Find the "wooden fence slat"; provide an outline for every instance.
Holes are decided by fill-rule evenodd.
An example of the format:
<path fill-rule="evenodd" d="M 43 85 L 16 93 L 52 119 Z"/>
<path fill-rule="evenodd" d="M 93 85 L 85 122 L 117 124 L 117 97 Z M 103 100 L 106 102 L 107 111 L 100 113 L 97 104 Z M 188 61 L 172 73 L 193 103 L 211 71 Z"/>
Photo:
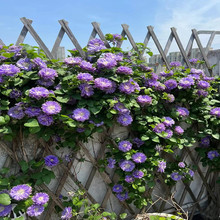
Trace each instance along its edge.
<path fill-rule="evenodd" d="M 194 39 L 194 35 L 192 33 L 189 40 L 185 51 L 186 51 L 186 56 L 189 57 L 191 53 L 192 48 Z"/>
<path fill-rule="evenodd" d="M 176 28 L 172 27 L 171 30 L 174 37 L 179 48 L 183 58 L 188 67 L 191 68 L 191 65 L 187 57 L 184 49 L 178 35 L 176 31 Z"/>
<path fill-rule="evenodd" d="M 174 36 L 172 33 L 171 33 L 169 37 L 164 50 L 164 54 L 167 55 L 168 52 L 173 40 Z"/>
<path fill-rule="evenodd" d="M 17 46 L 22 43 L 23 43 L 26 36 L 28 32 L 28 30 L 26 26 L 24 25 L 18 38 L 15 45 Z M 28 20 L 31 25 L 33 21 L 29 19 L 26 20 Z"/>
<path fill-rule="evenodd" d="M 65 30 L 63 28 L 62 26 L 59 32 L 56 40 L 53 47 L 51 52 L 54 58 L 56 58 L 58 49 L 65 33 Z"/>
<path fill-rule="evenodd" d="M 95 29 L 94 27 L 92 31 L 92 32 L 89 38 L 87 45 L 88 45 L 89 41 L 95 38 L 97 34 L 96 30 Z"/>
<path fill-rule="evenodd" d="M 39 36 L 36 32 L 27 18 L 24 17 L 20 19 L 25 26 L 33 37 L 40 47 L 45 53 L 49 59 L 53 59 L 53 57 L 49 50 Z"/>
<path fill-rule="evenodd" d="M 76 48 L 79 52 L 81 56 L 81 57 L 85 58 L 86 56 L 85 52 L 82 49 L 82 48 L 75 37 L 68 25 L 68 22 L 62 19 L 63 20 L 59 20 L 59 22 L 62 27 L 65 31 L 68 36 Z"/>
<path fill-rule="evenodd" d="M 107 40 L 106 40 L 104 35 L 100 28 L 100 24 L 96 22 L 92 22 L 92 24 L 95 30 L 99 36 L 100 38 L 104 43 L 107 48 L 110 48 L 110 46 Z"/>
<path fill-rule="evenodd" d="M 148 31 L 143 43 L 144 43 L 145 46 L 147 46 L 151 36 L 149 32 L 150 31 Z"/>
<path fill-rule="evenodd" d="M 215 36 L 216 36 L 216 32 L 214 31 L 213 30 L 212 34 L 211 34 L 206 46 L 205 50 L 205 54 L 207 57 L 210 47 L 211 49 L 211 46 Z"/>
<path fill-rule="evenodd" d="M 192 29 L 192 32 L 194 36 L 196 42 L 200 50 L 202 56 L 205 62 L 206 67 L 207 67 L 210 74 L 212 77 L 212 73 L 210 65 L 204 50 L 200 40 L 198 36 L 198 34 L 196 30 L 197 29 Z"/>
<path fill-rule="evenodd" d="M 153 27 L 151 26 L 146 27 L 148 28 L 149 33 L 150 33 L 153 40 L 156 45 L 157 48 L 162 57 L 163 60 L 168 70 L 169 69 L 170 71 L 170 66 L 168 62 L 165 54 L 158 39 L 155 34 L 153 30 Z"/>
<path fill-rule="evenodd" d="M 0 45 L 1 45 L 5 46 L 4 42 L 0 39 Z"/>

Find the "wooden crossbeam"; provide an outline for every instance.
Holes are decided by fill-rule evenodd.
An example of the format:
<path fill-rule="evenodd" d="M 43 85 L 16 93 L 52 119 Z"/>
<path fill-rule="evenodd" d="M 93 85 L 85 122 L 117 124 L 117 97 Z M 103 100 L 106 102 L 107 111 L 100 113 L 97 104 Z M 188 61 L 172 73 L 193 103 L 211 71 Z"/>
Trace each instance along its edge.
<path fill-rule="evenodd" d="M 0 39 L 0 45 L 1 45 L 5 46 L 4 42 Z"/>

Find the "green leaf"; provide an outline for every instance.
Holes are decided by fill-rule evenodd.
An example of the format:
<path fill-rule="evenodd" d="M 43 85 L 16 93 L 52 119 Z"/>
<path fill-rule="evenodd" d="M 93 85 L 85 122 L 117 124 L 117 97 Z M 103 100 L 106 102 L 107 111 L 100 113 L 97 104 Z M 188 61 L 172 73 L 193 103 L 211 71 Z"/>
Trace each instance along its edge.
<path fill-rule="evenodd" d="M 1 194 L 0 195 L 0 204 L 4 205 L 8 205 L 11 204 L 11 199 L 9 195 L 5 193 Z"/>
<path fill-rule="evenodd" d="M 160 143 L 159 137 L 157 136 L 156 136 L 151 140 L 154 142 Z"/>
<path fill-rule="evenodd" d="M 37 120 L 35 119 L 30 119 L 23 125 L 26 127 L 33 127 L 31 128 L 35 127 L 39 127 L 39 124 Z"/>
<path fill-rule="evenodd" d="M 30 127 L 29 130 L 30 133 L 33 134 L 37 133 L 42 129 L 39 127 Z"/>
<path fill-rule="evenodd" d="M 212 134 L 212 137 L 219 140 L 220 138 L 220 134 L 218 133 L 214 134 Z"/>
<path fill-rule="evenodd" d="M 5 120 L 6 119 L 2 116 L 0 116 L 0 125 L 2 125 L 6 123 Z"/>
<path fill-rule="evenodd" d="M 28 163 L 23 160 L 19 162 L 20 166 L 21 166 L 22 172 L 26 172 L 29 168 Z"/>
<path fill-rule="evenodd" d="M 62 103 L 66 103 L 70 100 L 69 99 L 68 97 L 63 97 L 59 96 L 55 98 L 57 99 L 57 101 Z"/>
<path fill-rule="evenodd" d="M 127 213 L 123 213 L 119 215 L 121 219 L 125 219 L 127 217 Z"/>
<path fill-rule="evenodd" d="M 139 188 L 138 186 L 138 191 L 142 193 L 146 191 L 145 186 L 140 186 Z"/>

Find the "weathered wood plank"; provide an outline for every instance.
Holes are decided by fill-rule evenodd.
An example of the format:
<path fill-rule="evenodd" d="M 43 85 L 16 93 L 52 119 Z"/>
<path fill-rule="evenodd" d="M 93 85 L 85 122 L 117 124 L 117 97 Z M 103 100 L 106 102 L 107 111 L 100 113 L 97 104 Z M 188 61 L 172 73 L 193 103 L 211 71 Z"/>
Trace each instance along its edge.
<path fill-rule="evenodd" d="M 56 40 L 53 47 L 51 52 L 55 59 L 57 56 L 57 52 L 61 42 L 65 33 L 65 30 L 63 28 L 62 26 L 59 32 Z"/>
<path fill-rule="evenodd" d="M 0 39 L 0 45 L 1 45 L 5 46 L 4 42 Z"/>
<path fill-rule="evenodd" d="M 205 55 L 207 56 L 210 49 L 213 41 L 216 35 L 216 34 L 215 30 L 210 36 L 210 37 L 207 43 L 205 50 Z"/>
<path fill-rule="evenodd" d="M 189 40 L 185 51 L 186 51 L 186 56 L 189 57 L 190 56 L 193 44 L 194 38 L 193 34 L 192 33 Z"/>

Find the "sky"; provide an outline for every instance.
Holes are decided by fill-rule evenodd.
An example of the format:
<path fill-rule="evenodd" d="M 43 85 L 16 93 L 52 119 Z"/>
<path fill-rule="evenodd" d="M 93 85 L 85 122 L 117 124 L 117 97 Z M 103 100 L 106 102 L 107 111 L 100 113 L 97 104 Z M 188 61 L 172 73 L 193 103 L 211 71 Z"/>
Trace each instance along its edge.
<path fill-rule="evenodd" d="M 204 30 L 215 30 L 220 31 L 220 0 L 141 0 L 113 0 L 109 1 L 103 0 L 40 0 L 33 1 L 27 0 L 0 0 L 0 37 L 6 45 L 11 43 L 15 43 L 23 26 L 19 18 L 24 17 L 33 20 L 33 27 L 51 51 L 60 28 L 60 25 L 57 20 L 64 19 L 69 22 L 69 26 L 82 47 L 86 46 L 88 40 L 93 28 L 91 22 L 95 21 L 100 23 L 100 27 L 104 34 L 111 33 L 121 33 L 122 29 L 121 24 L 127 24 L 135 42 L 143 42 L 147 32 L 147 26 L 152 25 L 157 36 L 163 48 L 164 48 L 167 40 L 170 34 L 170 27 L 177 27 L 177 32 L 185 48 L 191 34 L 191 29 Z M 60 45 L 67 49 L 74 49 L 73 45 L 66 35 Z M 220 35 L 216 36 L 212 46 L 215 49 L 220 49 Z M 37 45 L 29 33 L 24 42 L 33 45 Z M 208 39 L 208 35 L 199 35 L 204 46 L 206 45 Z M 148 45 L 155 54 L 158 53 L 154 44 L 151 39 Z M 176 51 L 177 47 L 175 41 L 169 51 Z M 130 48 L 129 42 L 125 42 L 123 48 Z"/>

